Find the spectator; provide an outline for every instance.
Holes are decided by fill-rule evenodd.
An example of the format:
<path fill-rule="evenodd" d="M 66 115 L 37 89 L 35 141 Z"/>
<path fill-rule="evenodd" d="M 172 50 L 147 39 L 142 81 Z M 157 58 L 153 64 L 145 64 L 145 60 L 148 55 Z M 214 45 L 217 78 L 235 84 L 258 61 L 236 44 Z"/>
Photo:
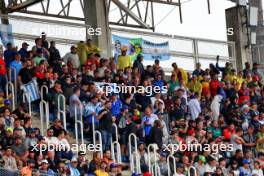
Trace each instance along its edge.
<path fill-rule="evenodd" d="M 110 149 L 112 134 L 112 122 L 116 121 L 115 120 L 115 117 L 113 116 L 111 111 L 112 103 L 110 101 L 106 101 L 104 107 L 98 114 L 97 119 L 99 119 L 99 129 L 101 130 L 102 134 L 103 150 Z"/>
<path fill-rule="evenodd" d="M 3 157 L 2 156 L 4 163 L 4 168 L 10 170 L 14 170 L 14 171 L 18 169 L 17 166 L 15 158 L 12 156 L 12 148 L 10 147 L 6 147 L 5 150 Z"/>
<path fill-rule="evenodd" d="M 27 161 L 27 166 L 26 166 L 21 169 L 21 175 L 26 176 L 31 176 L 32 174 L 33 169 L 35 165 L 35 161 L 31 159 Z"/>
<path fill-rule="evenodd" d="M 7 68 L 11 67 L 10 66 L 10 63 L 14 60 L 16 52 L 14 50 L 12 43 L 7 43 L 6 48 L 6 50 L 4 52 L 5 63 Z"/>
<path fill-rule="evenodd" d="M 80 66 L 80 62 L 79 57 L 77 53 L 77 48 L 75 46 L 71 46 L 70 50 L 71 50 L 70 52 L 66 54 L 63 58 L 64 61 L 68 67 L 78 69 Z"/>
<path fill-rule="evenodd" d="M 50 56 L 48 61 L 50 66 L 51 65 L 52 65 L 58 62 L 59 59 L 61 58 L 59 50 L 56 48 L 56 44 L 55 41 L 51 41 L 50 44 L 49 53 L 50 51 Z"/>
<path fill-rule="evenodd" d="M 28 48 L 29 44 L 25 42 L 23 42 L 22 45 L 21 49 L 17 52 L 20 54 L 21 58 L 21 59 L 23 62 L 27 60 L 25 59 L 28 59 Z"/>
<path fill-rule="evenodd" d="M 128 56 L 127 55 L 127 49 L 124 45 L 121 49 L 121 54 L 118 58 L 118 69 L 122 69 L 123 70 L 128 67 L 132 67 L 132 62 L 130 57 Z"/>

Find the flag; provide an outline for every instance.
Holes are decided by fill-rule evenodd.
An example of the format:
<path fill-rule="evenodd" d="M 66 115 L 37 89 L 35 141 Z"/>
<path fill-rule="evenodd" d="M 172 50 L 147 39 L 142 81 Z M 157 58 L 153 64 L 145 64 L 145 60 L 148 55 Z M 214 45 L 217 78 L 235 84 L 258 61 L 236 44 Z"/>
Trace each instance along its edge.
<path fill-rule="evenodd" d="M 33 80 L 27 84 L 26 84 L 22 86 L 22 90 L 28 95 L 30 95 L 25 97 L 27 97 L 27 101 L 30 103 L 36 100 L 40 99 L 40 93 L 38 87 L 37 81 L 35 79 Z"/>
<path fill-rule="evenodd" d="M 144 55 L 143 56 L 146 61 L 147 60 L 157 60 L 155 59 L 162 60 L 166 60 L 170 59 L 169 41 L 159 43 L 155 43 L 141 38 L 131 38 L 123 37 L 116 35 L 112 35 L 112 40 L 113 44 L 114 54 L 115 63 L 117 63 L 117 59 L 118 57 L 121 53 L 121 47 L 124 46 L 128 48 L 127 53 L 128 56 L 131 57 L 132 61 L 136 60 L 138 54 Z"/>
<path fill-rule="evenodd" d="M 14 47 L 14 42 L 12 30 L 12 25 L 0 24 L 0 36 L 3 46 L 6 47 L 7 43 L 11 43 Z"/>

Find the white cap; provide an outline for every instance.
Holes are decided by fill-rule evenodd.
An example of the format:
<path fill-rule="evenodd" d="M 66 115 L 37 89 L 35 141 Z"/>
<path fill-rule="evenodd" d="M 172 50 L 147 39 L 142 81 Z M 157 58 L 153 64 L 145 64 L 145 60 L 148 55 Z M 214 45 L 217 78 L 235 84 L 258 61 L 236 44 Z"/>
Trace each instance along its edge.
<path fill-rule="evenodd" d="M 41 161 L 41 164 L 45 163 L 48 164 L 48 161 L 45 159 Z"/>
<path fill-rule="evenodd" d="M 77 158 L 73 157 L 71 160 L 71 162 L 77 162 Z"/>

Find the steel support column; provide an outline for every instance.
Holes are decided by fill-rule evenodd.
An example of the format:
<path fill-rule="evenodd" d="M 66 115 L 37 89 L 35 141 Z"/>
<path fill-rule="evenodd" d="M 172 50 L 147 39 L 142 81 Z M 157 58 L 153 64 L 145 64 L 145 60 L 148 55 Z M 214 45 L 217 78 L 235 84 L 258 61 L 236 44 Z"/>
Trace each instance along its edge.
<path fill-rule="evenodd" d="M 107 5 L 107 0 L 88 0 L 90 1 L 85 0 L 84 3 L 84 8 L 85 24 L 91 26 L 90 29 L 87 29 L 87 32 L 94 30 L 97 28 L 101 28 L 101 35 L 87 35 L 87 38 L 92 38 L 95 44 L 96 44 L 103 50 L 102 52 L 102 56 L 107 56 L 111 55 L 111 48 L 110 35 L 108 18 Z"/>

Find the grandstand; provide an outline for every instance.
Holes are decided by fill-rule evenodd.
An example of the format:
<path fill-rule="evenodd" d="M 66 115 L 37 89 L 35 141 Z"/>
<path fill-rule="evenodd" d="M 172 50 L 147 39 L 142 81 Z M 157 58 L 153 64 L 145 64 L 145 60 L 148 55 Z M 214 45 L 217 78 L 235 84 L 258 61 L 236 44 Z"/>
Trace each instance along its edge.
<path fill-rule="evenodd" d="M 227 37 L 223 40 L 183 36 L 157 32 L 157 26 L 175 10 L 179 10 L 174 17 L 179 23 L 184 24 L 184 6 L 193 1 L 169 0 L 0 0 L 0 36 L 2 43 L 0 53 L 0 175 L 9 176 L 21 175 L 26 176 L 138 176 L 202 176 L 206 175 L 219 176 L 264 176 L 264 97 L 262 54 L 263 17 L 261 0 L 243 0 L 228 2 L 230 6 L 225 10 Z M 204 5 L 209 16 L 214 12 L 214 1 L 205 0 Z M 158 22 L 160 10 L 166 7 L 173 8 Z"/>

